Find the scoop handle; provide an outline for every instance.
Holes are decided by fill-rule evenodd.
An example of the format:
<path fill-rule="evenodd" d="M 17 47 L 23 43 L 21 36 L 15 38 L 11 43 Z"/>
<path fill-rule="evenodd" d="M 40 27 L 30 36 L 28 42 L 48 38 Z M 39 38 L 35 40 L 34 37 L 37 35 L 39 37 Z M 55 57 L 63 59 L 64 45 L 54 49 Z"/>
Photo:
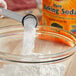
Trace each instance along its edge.
<path fill-rule="evenodd" d="M 31 14 L 27 14 L 26 16 L 23 16 L 19 14 L 9 10 L 1 7 L 0 10 L 0 14 L 7 17 L 11 18 L 20 22 L 24 25 L 24 20 L 30 18 L 31 18 L 33 19 L 34 17 L 36 24 L 33 26 L 36 27 L 38 23 L 36 22 L 38 22 L 36 17 L 35 16 Z"/>
<path fill-rule="evenodd" d="M 14 12 L 1 7 L 0 8 L 0 14 L 7 17 L 11 18 L 20 22 L 22 22 L 22 20 L 24 16 L 21 15 Z"/>

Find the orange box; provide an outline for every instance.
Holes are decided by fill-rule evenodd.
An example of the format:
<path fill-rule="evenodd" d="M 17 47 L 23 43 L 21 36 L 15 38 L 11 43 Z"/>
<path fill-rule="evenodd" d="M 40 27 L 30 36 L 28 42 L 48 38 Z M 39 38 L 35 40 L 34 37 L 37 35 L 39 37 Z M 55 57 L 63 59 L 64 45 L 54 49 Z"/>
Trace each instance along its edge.
<path fill-rule="evenodd" d="M 76 0 L 43 0 L 42 5 L 42 13 L 43 11 L 41 23 L 42 27 L 40 27 L 39 31 L 43 31 L 52 32 L 63 35 L 75 41 L 76 43 L 76 39 L 71 36 L 73 35 L 68 34 L 71 32 L 74 34 L 76 34 Z M 67 43 L 64 39 L 58 38 L 58 40 L 55 36 L 55 38 L 51 36 L 45 35 L 39 35 L 39 39 L 47 40 L 52 41 L 63 43 L 68 44 L 66 45 L 72 46 L 67 40 Z M 54 26 L 54 30 L 53 28 Z M 69 33 L 68 32 L 69 30 Z"/>
<path fill-rule="evenodd" d="M 42 8 L 43 14 L 41 24 L 44 25 L 52 26 L 64 29 L 73 33 L 76 34 L 76 0 L 43 0 L 42 4 Z"/>

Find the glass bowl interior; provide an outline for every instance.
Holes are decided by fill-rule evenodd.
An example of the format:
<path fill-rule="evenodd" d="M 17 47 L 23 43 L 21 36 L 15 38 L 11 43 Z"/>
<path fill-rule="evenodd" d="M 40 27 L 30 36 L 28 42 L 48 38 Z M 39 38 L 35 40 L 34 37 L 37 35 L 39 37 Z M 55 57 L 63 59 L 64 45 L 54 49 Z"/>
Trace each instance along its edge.
<path fill-rule="evenodd" d="M 50 61 L 49 60 L 51 61 L 63 58 L 72 54 L 76 51 L 72 50 L 74 51 L 70 51 L 73 46 L 74 48 L 75 44 L 75 41 L 67 37 L 60 34 L 54 33 L 54 32 L 38 31 L 39 26 L 37 29 L 37 32 L 36 33 L 34 45 L 35 45 L 33 51 L 32 49 L 33 54 L 23 54 L 23 46 L 24 40 L 23 42 L 24 36 L 24 28 L 20 25 L 14 25 L 16 26 L 11 26 L 1 27 L 0 30 L 0 59 L 8 61 L 17 62 L 24 62 L 22 63 L 26 62 L 24 63 L 30 62 L 30 63 L 35 62 L 39 63 L 38 62 Z M 50 41 L 38 38 L 41 36 L 43 36 L 43 35 L 47 37 L 48 36 L 58 37 L 66 41 L 67 40 L 71 45 L 72 43 L 72 47 L 71 47 L 65 44 L 66 43 L 61 43 L 50 40 L 52 41 Z M 71 35 L 72 34 L 68 33 L 69 34 Z M 72 36 L 75 38 L 73 35 Z"/>

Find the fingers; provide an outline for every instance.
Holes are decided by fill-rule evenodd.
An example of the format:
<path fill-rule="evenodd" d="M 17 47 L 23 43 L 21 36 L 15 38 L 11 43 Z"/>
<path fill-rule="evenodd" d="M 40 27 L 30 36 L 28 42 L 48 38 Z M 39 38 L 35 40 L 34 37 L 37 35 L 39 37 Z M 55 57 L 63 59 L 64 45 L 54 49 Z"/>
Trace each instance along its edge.
<path fill-rule="evenodd" d="M 3 3 L 0 3 L 0 7 L 6 8 L 5 7 Z"/>
<path fill-rule="evenodd" d="M 5 1 L 4 0 L 0 0 L 0 7 L 2 7 L 6 9 L 7 9 L 7 5 Z M 4 16 L 0 15 L 0 19 L 1 18 Z"/>
<path fill-rule="evenodd" d="M 4 0 L 0 0 L 0 7 L 7 8 L 7 4 L 6 3 Z"/>

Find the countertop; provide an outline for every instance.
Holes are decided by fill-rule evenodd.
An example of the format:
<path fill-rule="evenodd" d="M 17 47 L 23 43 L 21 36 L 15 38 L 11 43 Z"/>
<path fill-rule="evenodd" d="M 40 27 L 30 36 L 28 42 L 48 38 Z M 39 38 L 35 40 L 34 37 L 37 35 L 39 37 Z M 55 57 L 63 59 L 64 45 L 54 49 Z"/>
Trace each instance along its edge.
<path fill-rule="evenodd" d="M 9 18 L 5 18 L 7 17 L 0 19 L 0 27 L 11 25 L 9 26 L 13 25 L 16 25 L 21 24 L 21 23 Z M 69 68 L 66 76 L 76 76 L 76 71 L 75 73 L 76 69 L 76 53 L 75 55 L 70 66 L 70 68 Z M 35 15 L 39 15 L 39 11 L 35 9 L 36 10 L 33 10 L 35 14 Z M 19 13 L 24 14 L 24 11 L 20 11 Z M 37 12 L 37 13 L 36 14 L 36 12 Z"/>

